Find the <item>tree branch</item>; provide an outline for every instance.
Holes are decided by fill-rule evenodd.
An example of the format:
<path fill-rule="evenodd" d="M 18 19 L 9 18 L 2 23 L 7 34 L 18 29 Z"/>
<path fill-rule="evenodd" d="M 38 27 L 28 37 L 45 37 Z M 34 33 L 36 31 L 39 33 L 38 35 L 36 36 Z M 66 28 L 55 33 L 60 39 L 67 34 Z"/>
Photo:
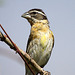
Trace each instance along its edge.
<path fill-rule="evenodd" d="M 26 53 L 15 44 L 18 48 L 20 53 L 22 54 L 23 58 L 21 59 L 25 60 L 24 59 L 28 61 L 30 64 L 28 65 L 32 65 L 36 70 L 38 72 L 42 75 L 51 75 L 50 72 L 44 71 L 32 58 Z M 16 49 L 11 42 L 7 37 L 5 34 L 4 36 L 0 30 L 0 41 L 5 42 L 9 47 L 15 51 L 16 51 Z M 20 55 L 19 52 L 18 54 Z"/>

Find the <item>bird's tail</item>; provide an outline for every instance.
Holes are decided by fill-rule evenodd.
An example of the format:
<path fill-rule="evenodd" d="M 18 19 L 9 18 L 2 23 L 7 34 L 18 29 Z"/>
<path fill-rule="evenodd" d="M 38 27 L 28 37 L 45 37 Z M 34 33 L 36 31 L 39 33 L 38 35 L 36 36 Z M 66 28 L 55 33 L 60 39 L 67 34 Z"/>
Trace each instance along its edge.
<path fill-rule="evenodd" d="M 33 75 L 32 72 L 28 69 L 26 69 L 26 74 L 24 75 Z"/>
<path fill-rule="evenodd" d="M 25 75 L 33 75 L 33 74 L 27 66 L 26 67 L 26 71 Z M 34 69 L 31 70 L 33 70 L 35 74 L 36 75 L 37 75 L 37 74 L 36 70 L 35 72 Z"/>

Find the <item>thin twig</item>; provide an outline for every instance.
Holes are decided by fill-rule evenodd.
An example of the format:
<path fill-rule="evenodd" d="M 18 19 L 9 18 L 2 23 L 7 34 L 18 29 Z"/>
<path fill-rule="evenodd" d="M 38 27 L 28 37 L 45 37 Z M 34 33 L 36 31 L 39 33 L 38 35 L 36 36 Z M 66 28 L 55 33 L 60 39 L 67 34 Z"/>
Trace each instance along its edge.
<path fill-rule="evenodd" d="M 34 72 L 29 65 L 24 57 L 20 52 L 18 48 L 8 35 L 0 23 L 0 26 L 6 35 L 7 37 L 11 42 L 15 48 L 16 50 L 25 62 L 28 67 L 33 74 L 34 75 L 36 74 Z"/>

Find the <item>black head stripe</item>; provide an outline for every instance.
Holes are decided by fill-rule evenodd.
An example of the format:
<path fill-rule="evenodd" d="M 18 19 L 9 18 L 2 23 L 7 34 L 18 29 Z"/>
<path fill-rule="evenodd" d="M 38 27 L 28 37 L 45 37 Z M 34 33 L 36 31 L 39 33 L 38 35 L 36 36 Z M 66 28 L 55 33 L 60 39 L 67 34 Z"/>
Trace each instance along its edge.
<path fill-rule="evenodd" d="M 32 9 L 28 11 L 31 16 L 32 17 L 36 19 L 41 20 L 47 19 L 47 18 L 44 12 L 40 9 Z"/>
<path fill-rule="evenodd" d="M 34 8 L 36 9 L 32 9 L 28 11 L 36 11 L 34 10 L 38 11 L 43 12 L 41 13 L 45 14 L 42 9 L 38 9 Z"/>
<path fill-rule="evenodd" d="M 46 16 L 41 14 L 37 12 L 33 12 L 29 14 L 32 15 L 30 16 L 36 19 L 41 20 L 47 19 L 47 17 Z"/>

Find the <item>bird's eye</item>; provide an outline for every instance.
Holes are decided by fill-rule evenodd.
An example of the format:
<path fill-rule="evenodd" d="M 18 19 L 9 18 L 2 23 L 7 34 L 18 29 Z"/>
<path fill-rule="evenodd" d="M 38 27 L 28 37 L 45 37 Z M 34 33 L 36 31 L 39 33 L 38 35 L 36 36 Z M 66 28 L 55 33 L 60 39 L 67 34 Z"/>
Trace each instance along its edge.
<path fill-rule="evenodd" d="M 33 12 L 33 14 L 38 14 L 35 12 Z"/>
<path fill-rule="evenodd" d="M 37 14 L 37 12 L 31 12 L 30 15 L 32 16 L 36 16 Z"/>

